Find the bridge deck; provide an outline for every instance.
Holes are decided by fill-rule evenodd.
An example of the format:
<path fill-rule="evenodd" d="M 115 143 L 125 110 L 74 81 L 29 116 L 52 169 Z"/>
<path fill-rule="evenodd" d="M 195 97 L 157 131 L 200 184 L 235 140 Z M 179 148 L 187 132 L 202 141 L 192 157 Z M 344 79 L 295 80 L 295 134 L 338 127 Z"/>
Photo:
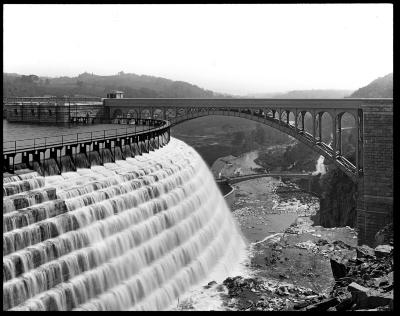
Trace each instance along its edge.
<path fill-rule="evenodd" d="M 364 105 L 372 104 L 376 105 L 383 104 L 393 104 L 393 98 L 370 98 L 366 99 L 362 98 L 324 99 L 266 99 L 244 98 L 124 98 L 122 99 L 104 99 L 105 106 L 114 107 L 162 107 L 206 107 L 210 108 L 227 107 L 233 108 L 236 107 L 265 107 L 272 106 L 277 108 L 281 107 L 288 108 L 294 108 L 305 107 L 309 109 L 318 108 L 352 109 L 356 109 L 360 108 Z"/>

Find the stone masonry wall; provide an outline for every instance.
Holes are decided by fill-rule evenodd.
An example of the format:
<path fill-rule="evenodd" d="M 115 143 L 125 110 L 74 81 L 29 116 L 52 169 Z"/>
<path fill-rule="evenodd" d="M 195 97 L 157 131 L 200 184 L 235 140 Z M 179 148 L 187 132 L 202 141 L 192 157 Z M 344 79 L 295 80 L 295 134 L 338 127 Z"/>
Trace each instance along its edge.
<path fill-rule="evenodd" d="M 90 118 L 94 118 L 96 123 L 100 123 L 104 121 L 104 106 L 101 104 L 81 104 L 77 105 L 73 104 L 69 105 L 58 105 L 52 104 L 48 105 L 44 104 L 39 105 L 35 104 L 27 104 L 21 105 L 15 104 L 7 106 L 7 120 L 11 122 L 47 123 L 68 123 L 70 117 L 85 117 L 88 113 Z"/>
<path fill-rule="evenodd" d="M 364 175 L 362 179 L 359 183 L 357 207 L 357 226 L 359 230 L 359 243 L 373 245 L 375 241 L 374 238 L 377 231 L 392 221 L 393 217 L 393 105 L 369 105 L 363 107 L 364 133 L 363 145 Z"/>

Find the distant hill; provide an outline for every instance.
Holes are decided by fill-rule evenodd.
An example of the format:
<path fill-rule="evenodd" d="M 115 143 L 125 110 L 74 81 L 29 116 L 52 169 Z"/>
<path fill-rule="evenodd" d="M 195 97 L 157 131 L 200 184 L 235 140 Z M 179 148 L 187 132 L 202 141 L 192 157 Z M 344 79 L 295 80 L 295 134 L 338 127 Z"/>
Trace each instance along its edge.
<path fill-rule="evenodd" d="M 23 75 L 3 73 L 3 96 L 42 96 L 46 95 L 61 96 L 78 96 L 105 97 L 107 93 L 113 90 L 120 90 L 125 92 L 125 97 L 187 97 L 196 98 L 219 97 L 230 97 L 227 95 L 221 94 L 208 90 L 203 89 L 195 85 L 186 82 L 169 80 L 164 78 L 144 75 L 128 74 L 121 72 L 116 75 L 102 76 L 86 73 L 81 74 L 76 77 L 59 77 L 55 78 L 45 77 L 39 77 L 35 75 Z"/>
<path fill-rule="evenodd" d="M 320 99 L 318 98 L 325 99 L 323 98 L 331 99 L 348 97 L 354 90 L 329 89 L 313 89 L 311 90 L 295 90 L 287 92 L 281 93 L 267 93 L 251 94 L 246 97 L 263 98 L 277 98 L 282 99 L 286 98 L 288 99 L 297 98 Z"/>
<path fill-rule="evenodd" d="M 353 98 L 393 98 L 393 72 L 383 77 L 379 77 L 366 86 L 359 89 L 354 92 L 350 97 Z"/>

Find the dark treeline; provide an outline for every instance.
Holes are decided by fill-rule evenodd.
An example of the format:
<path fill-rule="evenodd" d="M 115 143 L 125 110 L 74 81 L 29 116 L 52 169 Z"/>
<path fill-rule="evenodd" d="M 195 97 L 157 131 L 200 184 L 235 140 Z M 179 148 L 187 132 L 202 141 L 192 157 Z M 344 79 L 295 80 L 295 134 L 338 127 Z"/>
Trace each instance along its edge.
<path fill-rule="evenodd" d="M 107 93 L 113 90 L 120 90 L 124 92 L 126 97 L 141 97 L 145 98 L 164 97 L 168 98 L 181 97 L 204 98 L 211 97 L 230 97 L 227 95 L 216 93 L 182 81 L 175 81 L 163 78 L 144 75 L 128 74 L 121 72 L 116 75 L 102 76 L 86 73 L 81 74 L 76 77 L 59 77 L 55 78 L 41 77 L 33 75 L 3 74 L 3 95 L 6 96 L 74 96 L 105 97 Z"/>
<path fill-rule="evenodd" d="M 350 97 L 355 98 L 393 98 L 393 73 L 376 79 L 366 86 L 359 89 L 353 93 Z"/>

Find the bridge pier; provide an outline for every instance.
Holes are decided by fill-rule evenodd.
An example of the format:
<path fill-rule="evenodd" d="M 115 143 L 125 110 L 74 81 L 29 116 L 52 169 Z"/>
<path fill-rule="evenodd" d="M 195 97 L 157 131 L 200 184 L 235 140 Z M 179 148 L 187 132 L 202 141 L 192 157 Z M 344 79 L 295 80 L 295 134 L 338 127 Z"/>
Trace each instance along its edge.
<path fill-rule="evenodd" d="M 341 134 L 342 134 L 341 122 L 342 114 L 341 114 L 336 117 L 337 118 L 336 127 L 337 128 L 335 133 L 336 135 L 336 157 L 341 156 L 342 156 L 342 138 Z"/>
<path fill-rule="evenodd" d="M 27 167 L 28 168 L 30 167 L 29 156 L 29 152 L 23 152 L 22 155 L 22 163 L 24 163 Z"/>
<path fill-rule="evenodd" d="M 104 144 L 104 148 L 106 148 L 110 150 L 111 152 L 111 141 L 109 140 L 105 140 Z"/>
<path fill-rule="evenodd" d="M 93 151 L 95 151 L 99 152 L 99 142 L 95 142 L 97 141 L 93 142 Z"/>
<path fill-rule="evenodd" d="M 363 145 L 363 176 L 359 177 L 358 186 L 357 209 L 357 220 L 358 238 L 359 244 L 375 245 L 375 235 L 377 231 L 393 221 L 393 109 L 392 105 L 385 105 L 377 103 L 376 105 L 370 105 L 362 106 L 363 112 L 364 138 Z"/>
<path fill-rule="evenodd" d="M 61 174 L 61 161 L 59 164 L 58 159 L 58 155 L 57 153 L 59 149 L 60 151 L 60 155 L 61 157 L 61 153 L 62 147 L 52 147 L 54 148 L 50 148 L 50 158 L 54 159 L 55 163 L 56 164 L 59 171 L 59 174 Z"/>
<path fill-rule="evenodd" d="M 10 166 L 10 156 L 8 155 L 3 155 L 3 171 L 7 171 L 7 172 L 11 171 Z"/>
<path fill-rule="evenodd" d="M 79 152 L 82 153 L 86 154 L 87 149 L 86 147 L 86 143 L 83 143 L 79 144 Z"/>
<path fill-rule="evenodd" d="M 68 144 L 65 148 L 65 155 L 70 157 L 72 161 L 72 146 L 68 146 Z"/>

